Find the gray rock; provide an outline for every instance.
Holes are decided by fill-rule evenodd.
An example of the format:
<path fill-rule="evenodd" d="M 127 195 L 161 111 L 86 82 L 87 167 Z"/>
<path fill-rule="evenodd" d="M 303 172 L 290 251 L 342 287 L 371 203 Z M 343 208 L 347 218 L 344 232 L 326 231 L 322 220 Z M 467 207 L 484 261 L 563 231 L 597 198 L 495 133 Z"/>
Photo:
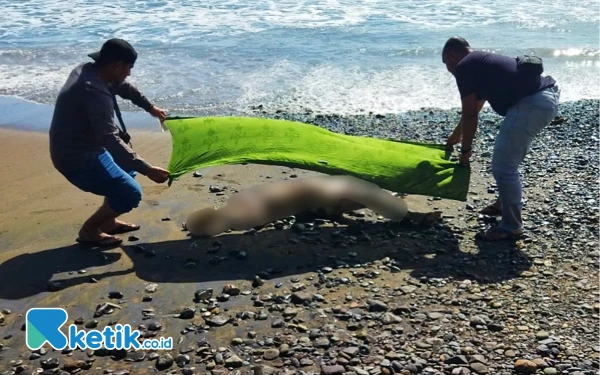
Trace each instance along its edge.
<path fill-rule="evenodd" d="M 227 319 L 221 316 L 213 316 L 206 320 L 206 322 L 209 326 L 218 327 L 224 326 L 230 322 L 230 319 Z"/>
<path fill-rule="evenodd" d="M 352 370 L 358 375 L 369 375 L 371 374 L 367 371 L 359 367 L 353 367 Z"/>
<path fill-rule="evenodd" d="M 303 367 L 312 366 L 314 363 L 314 361 L 307 357 L 300 359 L 300 366 Z"/>
<path fill-rule="evenodd" d="M 470 365 L 470 367 L 475 373 L 480 374 L 488 374 L 489 372 L 489 371 L 486 365 L 482 364 L 484 363 L 475 362 Z"/>
<path fill-rule="evenodd" d="M 278 349 L 267 349 L 263 354 L 263 358 L 266 360 L 273 360 L 279 357 L 280 353 Z"/>
<path fill-rule="evenodd" d="M 397 324 L 402 322 L 402 318 L 399 317 L 393 314 L 388 312 L 389 313 L 384 313 L 379 319 L 382 324 L 386 325 L 393 324 Z"/>
<path fill-rule="evenodd" d="M 313 297 L 313 294 L 306 292 L 294 292 L 291 296 L 291 302 L 295 304 L 303 304 L 311 302 Z"/>
<path fill-rule="evenodd" d="M 538 331 L 536 334 L 536 339 L 539 340 L 544 340 L 549 338 L 549 333 L 545 331 Z"/>
<path fill-rule="evenodd" d="M 129 352 L 124 359 L 125 362 L 140 362 L 144 360 L 147 354 L 143 351 L 135 351 L 133 352 Z"/>
<path fill-rule="evenodd" d="M 285 317 L 293 317 L 297 315 L 299 311 L 298 309 L 290 307 L 288 307 L 283 311 L 282 315 Z"/>
<path fill-rule="evenodd" d="M 343 366 L 339 365 L 335 365 L 333 366 L 325 366 L 321 368 L 321 375 L 341 375 L 345 373 L 345 370 Z"/>
<path fill-rule="evenodd" d="M 359 352 L 359 348 L 357 347 L 347 347 L 342 350 L 342 352 L 352 357 L 356 356 Z"/>
<path fill-rule="evenodd" d="M 482 317 L 477 315 L 470 317 L 470 324 L 473 326 L 486 326 L 486 320 Z"/>
<path fill-rule="evenodd" d="M 410 294 L 417 290 L 417 287 L 412 285 L 401 286 L 400 289 L 401 291 L 407 294 Z"/>
<path fill-rule="evenodd" d="M 279 370 L 275 368 L 269 366 L 263 365 L 258 365 L 253 368 L 254 375 L 275 375 L 279 373 Z"/>
<path fill-rule="evenodd" d="M 316 339 L 314 343 L 314 346 L 318 348 L 328 348 L 331 344 L 328 338 L 326 337 L 321 337 L 317 339 Z"/>

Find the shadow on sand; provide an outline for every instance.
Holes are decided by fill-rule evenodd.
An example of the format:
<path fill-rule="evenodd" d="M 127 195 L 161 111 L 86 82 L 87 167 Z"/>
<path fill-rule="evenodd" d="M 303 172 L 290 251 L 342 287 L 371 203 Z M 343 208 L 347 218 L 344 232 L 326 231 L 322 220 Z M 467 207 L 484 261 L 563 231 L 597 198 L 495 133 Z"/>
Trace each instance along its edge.
<path fill-rule="evenodd" d="M 315 226 L 311 231 L 301 232 L 290 230 L 263 230 L 252 235 L 242 234 L 229 234 L 210 239 L 187 239 L 184 232 L 181 240 L 125 245 L 117 249 L 103 251 L 83 248 L 76 245 L 23 254 L 9 260 L 0 265 L 0 299 L 16 300 L 47 292 L 49 281 L 59 281 L 61 290 L 71 289 L 74 294 L 80 288 L 71 288 L 89 282 L 93 276 L 97 280 L 123 275 L 134 275 L 141 280 L 154 283 L 196 283 L 233 280 L 252 280 L 259 272 L 268 272 L 270 277 L 277 278 L 317 271 L 326 266 L 334 267 L 363 264 L 389 257 L 394 260 L 395 271 L 409 270 L 412 277 L 469 279 L 484 283 L 493 283 L 512 279 L 531 267 L 531 259 L 512 243 L 477 243 L 478 251 L 469 253 L 461 251 L 458 239 L 451 228 L 440 222 L 427 229 L 400 223 L 381 222 L 377 223 L 355 222 L 347 226 Z M 134 267 L 125 270 L 120 262 L 125 255 L 131 258 Z M 91 273 L 77 273 L 84 269 Z"/>

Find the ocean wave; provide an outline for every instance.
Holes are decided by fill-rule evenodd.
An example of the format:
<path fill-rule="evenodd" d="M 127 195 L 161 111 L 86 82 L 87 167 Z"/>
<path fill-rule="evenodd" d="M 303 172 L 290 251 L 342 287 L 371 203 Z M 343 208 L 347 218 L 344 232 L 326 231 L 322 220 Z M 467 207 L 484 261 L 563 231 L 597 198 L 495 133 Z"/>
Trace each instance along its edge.
<path fill-rule="evenodd" d="M 97 0 L 24 0 L 18 1 L 0 0 L 4 16 L 0 22 L 0 94 L 11 95 L 51 105 L 72 68 L 88 59 L 87 54 L 98 49 L 104 39 L 115 36 L 127 38 L 136 48 L 140 55 L 130 79 L 162 106 L 189 113 L 223 113 L 248 110 L 257 105 L 274 109 L 345 114 L 368 112 L 395 113 L 424 107 L 452 108 L 460 105 L 452 77 L 441 63 L 440 50 L 446 38 L 459 32 L 476 48 L 514 56 L 524 52 L 544 57 L 546 72 L 559 80 L 566 100 L 599 97 L 598 12 L 599 1 L 579 0 L 525 2 L 518 0 L 489 0 L 471 3 L 454 0 L 402 0 L 395 2 L 376 0 L 290 0 L 254 2 L 206 0 L 200 3 L 190 0 L 113 0 L 108 2 Z"/>
<path fill-rule="evenodd" d="M 446 109 L 460 107 L 460 102 L 454 79 L 437 60 L 423 60 L 417 62 L 380 69 L 371 69 L 358 65 L 342 67 L 326 63 L 311 65 L 284 60 L 245 71 L 237 67 L 219 70 L 198 68 L 192 65 L 170 66 L 168 61 L 153 60 L 153 64 L 137 66 L 129 79 L 143 92 L 159 105 L 176 112 L 200 114 L 246 113 L 258 105 L 269 111 L 282 110 L 292 113 L 308 111 L 325 114 L 397 113 L 428 107 L 433 107 Z M 13 95 L 40 103 L 53 104 L 57 94 L 73 66 L 54 67 L 46 65 L 0 65 L 0 95 Z M 598 71 L 600 63 L 580 64 L 552 61 L 545 64 L 546 73 L 558 80 L 562 90 L 561 99 L 567 101 L 600 97 L 600 85 Z M 132 105 L 125 101 L 124 108 L 133 109 Z M 204 70 L 204 74 L 198 74 L 197 69 Z"/>
<path fill-rule="evenodd" d="M 595 0 L 538 1 L 526 2 L 519 0 L 489 0 L 476 3 L 453 0 L 404 0 L 393 2 L 381 0 L 360 1 L 356 0 L 271 0 L 259 2 L 245 2 L 230 0 L 206 0 L 202 2 L 187 0 L 136 1 L 116 0 L 109 2 L 98 0 L 74 0 L 67 2 L 60 0 L 0 0 L 3 15 L 0 25 L 0 40 L 9 43 L 20 41 L 35 43 L 54 38 L 54 42 L 61 44 L 76 42 L 95 42 L 99 39 L 118 33 L 137 43 L 157 43 L 178 44 L 204 36 L 245 34 L 280 28 L 303 29 L 354 27 L 374 27 L 378 24 L 392 24 L 397 31 L 460 29 L 504 24 L 519 28 L 533 30 L 539 29 L 568 30 L 578 24 L 594 25 L 597 30 L 599 2 Z"/>

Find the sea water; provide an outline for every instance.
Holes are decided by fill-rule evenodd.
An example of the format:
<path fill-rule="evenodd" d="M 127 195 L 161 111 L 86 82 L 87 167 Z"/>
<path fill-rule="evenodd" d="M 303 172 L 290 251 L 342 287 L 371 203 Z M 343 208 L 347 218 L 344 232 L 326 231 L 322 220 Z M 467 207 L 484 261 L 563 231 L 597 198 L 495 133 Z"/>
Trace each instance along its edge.
<path fill-rule="evenodd" d="M 560 84 L 562 91 L 561 101 L 600 97 L 599 72 L 599 0 L 483 0 L 479 1 L 439 0 L 265 0 L 257 1 L 205 0 L 201 1 L 183 0 L 0 0 L 0 112 L 0 125 L 48 127 L 52 106 L 69 73 L 76 65 L 90 60 L 86 55 L 99 49 L 105 40 L 114 37 L 125 38 L 137 49 L 139 56 L 129 80 L 157 105 L 174 115 L 246 115 L 259 105 L 266 111 L 303 112 L 346 115 L 374 112 L 378 114 L 397 113 L 426 107 L 453 108 L 460 106 L 460 100 L 453 77 L 441 62 L 441 48 L 449 36 L 463 36 L 473 48 L 515 56 L 526 52 L 544 58 L 545 74 L 552 75 Z M 124 111 L 141 111 L 124 101 Z M 127 114 L 128 118 L 147 119 L 148 116 Z"/>

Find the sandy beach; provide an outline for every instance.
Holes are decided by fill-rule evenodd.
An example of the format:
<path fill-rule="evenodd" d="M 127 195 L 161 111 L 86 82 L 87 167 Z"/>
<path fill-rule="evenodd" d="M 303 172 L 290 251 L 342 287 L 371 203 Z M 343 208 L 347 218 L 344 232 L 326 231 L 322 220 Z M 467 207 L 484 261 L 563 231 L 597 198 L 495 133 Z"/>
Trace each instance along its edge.
<path fill-rule="evenodd" d="M 567 362 L 573 367 L 598 364 L 598 347 L 590 347 L 593 333 L 580 329 L 597 323 L 597 267 L 592 258 L 597 247 L 594 217 L 575 229 L 589 236 L 569 239 L 555 223 L 557 205 L 572 213 L 578 206 L 548 203 L 560 193 L 549 187 L 574 172 L 567 166 L 554 168 L 554 176 L 540 176 L 526 184 L 528 202 L 527 219 L 536 226 L 540 218 L 553 222 L 551 230 L 530 231 L 530 237 L 516 243 L 486 244 L 474 240 L 474 234 L 493 219 L 481 216 L 476 211 L 494 199 L 493 180 L 488 172 L 489 157 L 485 157 L 486 142 L 478 144 L 484 156 L 475 157 L 469 202 L 464 203 L 417 196 L 406 197 L 411 210 L 423 212 L 440 209 L 445 218 L 431 228 L 390 224 L 367 211 L 356 213 L 357 224 L 316 223 L 314 229 L 266 230 L 251 234 L 233 233 L 214 239 L 189 239 L 180 224 L 191 210 L 222 204 L 233 191 L 296 174 L 300 178 L 312 173 L 285 168 L 249 165 L 214 167 L 202 172 L 202 177 L 184 176 L 169 188 L 139 176 L 145 194 L 140 207 L 122 218 L 141 225 L 141 230 L 125 235 L 122 247 L 104 251 L 82 248 L 74 242 L 80 225 L 98 205 L 102 199 L 76 190 L 52 167 L 48 154 L 47 133 L 2 129 L 0 155 L 3 182 L 0 186 L 0 334 L 0 369 L 30 373 L 38 368 L 69 373 L 155 373 L 157 368 L 175 373 L 295 373 L 295 368 L 310 373 L 345 364 L 347 369 L 359 366 L 372 375 L 389 373 L 385 360 L 398 363 L 397 373 L 421 373 L 468 374 L 459 368 L 478 373 L 513 374 L 515 360 L 538 360 L 537 372 Z M 170 358 L 163 353 L 148 353 L 66 351 L 32 352 L 25 347 L 24 314 L 32 307 L 64 307 L 69 313 L 69 324 L 81 317 L 80 328 L 126 323 L 160 337 L 172 337 L 176 342 Z M 135 131 L 132 138 L 135 150 L 152 164 L 167 166 L 171 147 L 169 134 Z M 108 301 L 119 305 L 108 314 L 95 316 L 96 307 Z M 366 346 L 371 348 L 370 354 L 346 354 L 341 349 Z M 213 301 L 194 301 L 195 293 L 211 289 Z M 597 175 L 597 159 L 577 177 Z M 562 348 L 556 355 L 539 353 L 539 345 Z M 524 170 L 533 177 L 545 170 L 528 163 Z M 209 193 L 209 185 L 224 187 L 225 195 Z M 243 293 L 222 294 L 228 283 Z M 160 321 L 159 331 L 148 330 L 149 322 Z M 561 137 L 561 129 L 548 130 L 549 137 Z M 187 308 L 195 309 L 190 316 L 179 315 Z M 588 118 L 597 120 L 597 107 Z M 258 274 L 265 284 L 255 284 Z M 552 235 L 552 246 L 543 242 Z M 562 313 L 571 310 L 583 313 Z"/>

